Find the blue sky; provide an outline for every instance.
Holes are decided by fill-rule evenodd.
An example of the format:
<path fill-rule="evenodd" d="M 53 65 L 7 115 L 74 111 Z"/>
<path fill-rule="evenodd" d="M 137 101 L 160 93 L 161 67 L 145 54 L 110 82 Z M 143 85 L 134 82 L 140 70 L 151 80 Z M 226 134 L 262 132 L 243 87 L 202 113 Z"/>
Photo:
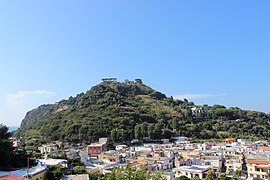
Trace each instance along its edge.
<path fill-rule="evenodd" d="M 99 83 L 103 77 L 115 77 L 119 80 L 141 78 L 144 83 L 168 95 L 181 98 L 186 97 L 198 104 L 220 104 L 248 109 L 270 112 L 270 86 L 269 82 L 270 48 L 270 5 L 269 1 L 233 0 L 221 1 L 170 0 L 172 1 L 146 0 L 128 1 L 124 0 L 104 1 L 73 1 L 69 0 L 47 1 L 14 1 L 0 1 L 0 99 L 0 122 L 9 125 L 19 125 L 26 112 L 42 104 L 53 103 L 73 95 L 84 92 L 94 85 Z"/>

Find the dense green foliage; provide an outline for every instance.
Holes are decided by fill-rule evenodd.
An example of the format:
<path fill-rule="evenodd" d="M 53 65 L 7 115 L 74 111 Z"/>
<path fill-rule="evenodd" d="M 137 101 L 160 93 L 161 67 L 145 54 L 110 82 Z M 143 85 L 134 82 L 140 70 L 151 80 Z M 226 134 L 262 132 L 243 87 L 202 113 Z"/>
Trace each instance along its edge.
<path fill-rule="evenodd" d="M 150 174 L 145 170 L 147 169 L 141 169 L 136 171 L 128 166 L 128 167 L 123 168 L 119 167 L 113 170 L 113 172 L 109 174 L 104 177 L 103 178 L 103 179 L 110 180 L 120 180 L 124 179 L 131 180 L 146 180 L 150 179 Z"/>
<path fill-rule="evenodd" d="M 27 165 L 27 159 L 28 157 L 25 151 L 15 148 L 12 145 L 12 143 L 9 138 L 10 137 L 10 133 L 8 133 L 8 129 L 5 125 L 1 124 L 0 125 L 0 170 L 9 170 L 15 168 L 22 167 L 26 167 Z"/>
<path fill-rule="evenodd" d="M 57 180 L 61 179 L 62 174 L 63 176 L 64 171 L 58 166 L 51 166 L 47 169 L 47 173 L 46 175 L 48 180 Z"/>
<path fill-rule="evenodd" d="M 73 158 L 75 159 L 68 159 L 68 165 L 69 169 L 67 173 L 68 174 L 84 174 L 86 173 L 85 168 L 85 164 L 80 160 L 82 159 Z"/>
<path fill-rule="evenodd" d="M 95 176 L 90 174 L 90 178 L 91 177 L 94 179 L 113 180 L 124 180 L 122 179 L 129 180 L 166 180 L 166 178 L 161 174 L 163 173 L 159 172 L 153 173 L 151 176 L 150 173 L 144 168 L 143 168 L 136 170 L 132 168 L 129 166 L 125 167 L 121 167 L 115 168 L 112 172 L 112 173 L 107 174 L 104 176 L 96 175 L 99 177 L 95 177 Z"/>
<path fill-rule="evenodd" d="M 244 138 L 260 138 L 267 139 L 270 134 L 270 127 L 269 123 L 270 115 L 261 112 L 242 110 L 236 107 L 228 108 L 220 105 L 208 106 L 209 105 L 198 106 L 193 103 L 186 100 L 176 100 L 171 97 L 167 97 L 163 94 L 143 84 L 141 80 L 137 80 L 133 82 L 127 80 L 122 83 L 111 79 L 107 80 L 93 87 L 85 93 L 81 93 L 75 97 L 71 97 L 67 100 L 63 100 L 53 105 L 50 105 L 47 111 L 42 105 L 42 112 L 33 112 L 27 114 L 38 114 L 35 118 L 27 117 L 22 124 L 23 125 L 17 133 L 18 136 L 43 137 L 45 141 L 60 140 L 72 142 L 84 142 L 88 143 L 96 141 L 100 137 L 110 137 L 111 142 L 126 142 L 132 140 L 133 138 L 142 139 L 146 137 L 153 139 L 169 138 L 176 135 L 184 136 L 201 139 L 207 139 L 212 138 L 221 139 L 229 137 Z M 31 119 L 31 123 L 27 123 L 27 119 Z M 40 111 L 38 108 L 32 111 Z"/>

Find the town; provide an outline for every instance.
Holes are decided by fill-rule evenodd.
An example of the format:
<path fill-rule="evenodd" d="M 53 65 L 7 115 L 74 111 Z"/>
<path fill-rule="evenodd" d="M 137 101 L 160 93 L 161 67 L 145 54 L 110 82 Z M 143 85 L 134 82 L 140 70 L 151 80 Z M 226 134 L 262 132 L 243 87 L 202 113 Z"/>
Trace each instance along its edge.
<path fill-rule="evenodd" d="M 160 143 L 154 142 L 141 142 L 137 139 L 133 139 L 130 145 L 122 144 L 117 144 L 113 150 L 107 147 L 108 138 L 99 138 L 98 142 L 87 145 L 64 143 L 58 141 L 43 145 L 37 148 L 42 155 L 41 158 L 35 158 L 36 166 L 10 171 L 0 171 L 0 179 L 25 179 L 42 180 L 46 178 L 48 169 L 55 167 L 61 169 L 60 177 L 62 180 L 71 179 L 75 180 L 80 179 L 95 179 L 97 173 L 101 177 L 114 172 L 115 169 L 128 167 L 137 170 L 144 168 L 150 175 L 150 176 L 158 172 L 163 179 L 171 180 L 176 179 L 243 179 L 249 180 L 254 179 L 269 179 L 270 175 L 269 171 L 270 167 L 269 158 L 270 160 L 270 149 L 269 142 L 264 140 L 254 141 L 250 141 L 243 139 L 228 138 L 218 142 L 212 141 L 207 141 L 195 143 L 190 138 L 182 137 L 174 137 L 171 139 L 161 139 Z M 74 163 L 68 164 L 68 159 L 76 160 L 80 162 L 80 166 L 74 167 Z M 22 146 L 23 142 L 14 139 L 13 145 L 17 147 Z M 71 168 L 73 173 L 69 174 L 64 173 Z M 66 158 L 59 158 L 64 152 Z"/>

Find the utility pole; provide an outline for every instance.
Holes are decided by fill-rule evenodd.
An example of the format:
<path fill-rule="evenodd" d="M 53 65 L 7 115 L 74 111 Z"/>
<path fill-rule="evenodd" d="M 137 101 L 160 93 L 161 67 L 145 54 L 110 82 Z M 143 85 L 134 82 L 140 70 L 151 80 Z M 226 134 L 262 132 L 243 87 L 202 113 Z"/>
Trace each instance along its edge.
<path fill-rule="evenodd" d="M 28 156 L 27 158 L 27 180 L 29 180 L 29 162 L 30 158 Z"/>
<path fill-rule="evenodd" d="M 27 180 L 29 180 L 29 170 L 30 162 L 30 158 L 32 160 L 36 158 L 33 158 L 27 157 Z"/>

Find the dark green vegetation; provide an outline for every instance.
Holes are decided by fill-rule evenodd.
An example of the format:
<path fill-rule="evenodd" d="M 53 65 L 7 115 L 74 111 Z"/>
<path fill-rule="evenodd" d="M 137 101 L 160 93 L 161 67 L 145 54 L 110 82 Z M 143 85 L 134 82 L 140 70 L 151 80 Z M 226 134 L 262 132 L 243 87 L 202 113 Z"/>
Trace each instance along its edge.
<path fill-rule="evenodd" d="M 28 159 L 26 158 L 28 157 L 25 151 L 18 149 L 13 147 L 11 142 L 9 138 L 10 137 L 10 133 L 8 133 L 8 128 L 2 124 L 0 124 L 0 170 L 9 170 L 15 168 L 22 167 L 26 167 Z"/>
<path fill-rule="evenodd" d="M 126 167 L 120 167 L 113 169 L 111 173 L 104 175 L 102 173 L 98 172 L 94 174 L 90 173 L 86 173 L 88 172 L 82 170 L 78 171 L 72 171 L 74 175 L 75 174 L 88 174 L 91 180 L 139 180 L 166 180 L 166 178 L 161 174 L 167 172 L 159 172 L 153 173 L 151 176 L 150 173 L 144 168 L 143 168 L 136 170 L 132 168 L 129 166 Z M 51 167 L 48 169 L 47 178 L 50 180 L 57 180 L 61 178 L 62 174 L 64 174 L 64 170 L 59 167 Z"/>
<path fill-rule="evenodd" d="M 20 130 L 17 133 L 18 136 L 31 137 L 42 137 L 44 141 L 60 140 L 72 142 L 83 142 L 88 143 L 96 141 L 100 137 L 110 137 L 111 142 L 126 142 L 132 140 L 133 138 L 142 139 L 146 137 L 153 139 L 169 138 L 176 135 L 185 136 L 200 139 L 207 139 L 212 138 L 221 139 L 229 137 L 259 139 L 267 139 L 270 134 L 269 121 L 270 115 L 260 112 L 242 110 L 236 107 L 228 108 L 220 105 L 208 106 L 209 105 L 198 106 L 193 103 L 186 100 L 175 100 L 171 97 L 167 97 L 163 94 L 143 84 L 140 79 L 136 79 L 135 82 L 128 81 L 122 82 L 118 82 L 114 79 L 104 79 L 103 82 L 93 87 L 85 93 L 78 94 L 76 97 L 71 97 L 67 100 L 63 100 L 53 105 L 43 105 L 27 113 L 26 117 L 22 122 Z"/>
<path fill-rule="evenodd" d="M 50 166 L 47 170 L 47 179 L 50 180 L 58 180 L 62 178 L 60 177 L 64 174 L 68 175 L 73 174 L 86 174 L 85 168 L 85 164 L 79 159 L 68 159 L 68 169 L 64 169 L 59 167 L 60 166 Z M 99 174 L 95 175 L 98 176 Z M 92 175 L 91 173 L 90 175 Z M 95 176 L 94 174 L 93 176 Z"/>
<path fill-rule="evenodd" d="M 64 170 L 63 170 L 58 166 L 51 166 L 47 169 L 47 173 L 46 175 L 48 180 L 58 180 L 62 178 L 60 177 L 64 174 Z"/>
<path fill-rule="evenodd" d="M 128 166 L 126 167 L 120 167 L 113 169 L 112 173 L 104 175 L 100 174 L 88 174 L 90 175 L 90 179 L 99 180 L 97 179 L 104 180 L 124 180 L 122 179 L 131 180 L 166 180 L 166 178 L 161 174 L 163 173 L 159 172 L 153 173 L 151 176 L 150 174 L 146 169 L 142 168 L 138 170 L 136 170 Z"/>

